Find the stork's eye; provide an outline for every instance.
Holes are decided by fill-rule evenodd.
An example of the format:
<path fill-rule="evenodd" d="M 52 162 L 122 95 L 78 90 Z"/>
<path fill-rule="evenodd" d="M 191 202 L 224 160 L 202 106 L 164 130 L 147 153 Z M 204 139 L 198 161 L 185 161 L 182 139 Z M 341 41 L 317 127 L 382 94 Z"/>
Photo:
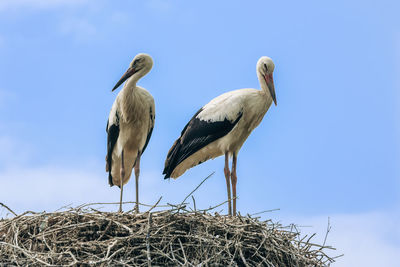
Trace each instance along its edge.
<path fill-rule="evenodd" d="M 138 58 L 134 60 L 133 65 L 135 65 L 141 62 L 142 60 L 143 62 L 143 58 Z"/>
<path fill-rule="evenodd" d="M 264 64 L 265 70 L 267 72 L 268 72 L 268 68 L 266 64 Z"/>

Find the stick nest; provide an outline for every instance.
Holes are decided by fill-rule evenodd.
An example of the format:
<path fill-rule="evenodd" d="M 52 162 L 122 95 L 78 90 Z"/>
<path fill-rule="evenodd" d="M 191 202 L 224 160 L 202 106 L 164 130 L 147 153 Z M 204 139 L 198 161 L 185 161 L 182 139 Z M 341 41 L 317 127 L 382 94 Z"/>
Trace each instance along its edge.
<path fill-rule="evenodd" d="M 298 231 L 293 227 L 283 227 L 270 221 L 261 221 L 257 218 L 240 216 L 236 217 L 223 216 L 217 213 L 211 214 L 204 211 L 190 211 L 174 206 L 166 210 L 135 214 L 134 212 L 122 213 L 102 212 L 86 206 L 50 213 L 41 213 L 27 212 L 10 219 L 0 219 L 0 265 L 45 266 L 85 266 L 89 265 L 102 266 L 110 265 L 117 266 L 175 266 L 179 265 L 194 266 L 327 266 L 334 260 L 325 254 L 324 250 L 331 247 L 309 243 L 305 236 L 301 239 Z"/>

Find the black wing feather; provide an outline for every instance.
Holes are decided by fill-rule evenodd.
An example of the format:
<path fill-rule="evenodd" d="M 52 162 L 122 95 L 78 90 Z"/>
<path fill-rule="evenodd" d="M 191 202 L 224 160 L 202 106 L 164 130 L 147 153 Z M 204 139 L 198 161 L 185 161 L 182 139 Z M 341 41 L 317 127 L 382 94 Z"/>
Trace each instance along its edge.
<path fill-rule="evenodd" d="M 186 125 L 181 133 L 181 137 L 176 140 L 168 153 L 163 174 L 165 174 L 165 179 L 169 178 L 175 168 L 178 165 L 190 156 L 209 144 L 214 141 L 228 134 L 238 122 L 242 116 L 242 112 L 239 112 L 236 119 L 232 122 L 226 118 L 222 121 L 211 122 L 198 119 L 197 115 L 204 109 L 200 109 L 192 118 L 187 125 Z"/>
<path fill-rule="evenodd" d="M 109 174 L 108 178 L 110 186 L 113 186 L 111 170 L 112 170 L 112 153 L 118 138 L 120 130 L 119 125 L 119 120 L 118 111 L 116 114 L 116 123 L 112 124 L 109 128 L 108 126 L 110 121 L 107 121 L 107 126 L 106 130 L 108 135 L 107 138 L 107 159 L 106 157 Z"/>

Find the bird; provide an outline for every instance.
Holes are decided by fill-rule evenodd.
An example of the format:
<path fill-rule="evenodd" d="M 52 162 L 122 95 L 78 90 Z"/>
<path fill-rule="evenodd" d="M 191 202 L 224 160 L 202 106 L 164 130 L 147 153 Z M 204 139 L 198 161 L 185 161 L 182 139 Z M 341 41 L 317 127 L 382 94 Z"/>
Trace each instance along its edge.
<path fill-rule="evenodd" d="M 142 53 L 136 55 L 130 64 L 127 70 L 113 88 L 112 91 L 116 90 L 120 85 L 126 81 L 122 89 L 118 94 L 112 106 L 108 119 L 106 128 L 107 138 L 106 172 L 109 172 L 108 179 L 110 186 L 117 185 L 120 189 L 120 199 L 119 212 L 122 212 L 122 203 L 123 187 L 129 180 L 134 167 L 136 186 L 136 198 L 135 211 L 139 214 L 139 188 L 138 183 L 140 171 L 140 159 L 148 144 L 151 137 L 155 121 L 155 104 L 154 99 L 150 93 L 145 89 L 137 85 L 138 80 L 147 74 L 151 69 L 153 65 L 153 61 L 150 55 Z"/>
<path fill-rule="evenodd" d="M 227 186 L 228 204 L 228 214 L 232 216 L 232 206 L 231 199 L 233 202 L 233 215 L 236 215 L 236 192 L 237 176 L 236 172 L 238 152 L 252 131 L 259 125 L 272 103 L 277 104 L 273 77 L 273 73 L 275 66 L 271 58 L 264 56 L 258 60 L 256 67 L 257 75 L 260 83 L 261 89 L 241 89 L 227 92 L 213 99 L 207 104 L 197 111 L 181 132 L 181 136 L 176 140 L 168 152 L 163 173 L 165 175 L 164 179 L 180 177 L 187 170 L 210 159 L 225 155 L 225 161 L 224 172 Z M 232 158 L 232 168 L 229 170 L 229 159 Z M 231 184 L 233 197 L 231 197 Z"/>

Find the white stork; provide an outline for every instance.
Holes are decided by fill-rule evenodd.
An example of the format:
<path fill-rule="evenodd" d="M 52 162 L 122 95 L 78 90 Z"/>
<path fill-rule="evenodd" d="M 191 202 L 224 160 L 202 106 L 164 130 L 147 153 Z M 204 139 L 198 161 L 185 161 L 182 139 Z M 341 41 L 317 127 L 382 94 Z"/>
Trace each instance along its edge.
<path fill-rule="evenodd" d="M 267 57 L 261 57 L 257 63 L 256 71 L 262 90 L 252 89 L 241 89 L 225 93 L 217 97 L 212 100 L 198 111 L 184 128 L 180 136 L 175 142 L 168 153 L 163 174 L 165 174 L 165 179 L 172 177 L 177 178 L 183 174 L 186 170 L 199 164 L 225 154 L 225 166 L 224 170 L 227 187 L 229 216 L 232 214 L 230 182 L 232 183 L 233 199 L 233 214 L 236 215 L 236 189 L 237 177 L 236 173 L 237 159 L 238 152 L 245 141 L 250 134 L 260 123 L 273 101 L 276 106 L 276 98 L 273 79 L 274 64 L 271 58 Z M 229 168 L 229 156 L 233 158 L 231 172 Z"/>
<path fill-rule="evenodd" d="M 116 185 L 120 187 L 120 203 L 119 212 L 122 212 L 122 203 L 123 185 L 129 181 L 133 168 L 135 168 L 136 188 L 136 201 L 135 210 L 139 213 L 139 201 L 138 182 L 140 170 L 140 159 L 150 139 L 154 125 L 155 115 L 155 106 L 154 99 L 148 91 L 141 87 L 136 85 L 137 81 L 151 70 L 153 63 L 152 58 L 146 54 L 138 54 L 133 59 L 128 69 L 112 90 L 113 91 L 119 87 L 125 80 L 126 82 L 123 88 L 118 94 L 112 106 L 108 120 L 106 130 L 108 135 L 107 142 L 106 171 L 109 172 L 109 182 L 110 186 Z"/>

